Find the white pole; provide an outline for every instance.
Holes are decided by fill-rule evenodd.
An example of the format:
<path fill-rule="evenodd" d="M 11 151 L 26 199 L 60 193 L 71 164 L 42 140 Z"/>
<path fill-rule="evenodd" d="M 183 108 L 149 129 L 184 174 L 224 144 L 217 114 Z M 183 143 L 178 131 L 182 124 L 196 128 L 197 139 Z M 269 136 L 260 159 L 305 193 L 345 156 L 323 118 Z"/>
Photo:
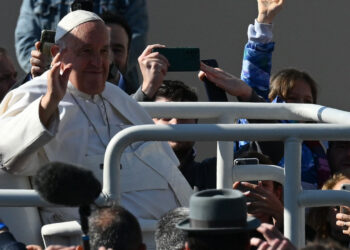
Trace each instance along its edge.
<path fill-rule="evenodd" d="M 297 138 L 288 138 L 285 142 L 284 150 L 285 168 L 284 202 L 284 233 L 287 238 L 298 248 L 304 247 L 305 241 L 305 212 L 304 208 L 299 205 L 298 200 L 299 195 L 302 191 L 301 184 L 301 145 L 302 141 Z"/>

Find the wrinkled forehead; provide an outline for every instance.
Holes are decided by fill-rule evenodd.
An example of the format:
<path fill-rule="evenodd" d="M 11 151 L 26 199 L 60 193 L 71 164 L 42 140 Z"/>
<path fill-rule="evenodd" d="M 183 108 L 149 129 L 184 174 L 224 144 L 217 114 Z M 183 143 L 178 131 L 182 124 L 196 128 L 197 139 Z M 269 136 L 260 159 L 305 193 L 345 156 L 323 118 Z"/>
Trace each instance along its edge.
<path fill-rule="evenodd" d="M 79 25 L 72 30 L 64 37 L 68 43 L 69 44 L 85 43 L 89 43 L 100 44 L 104 46 L 109 44 L 110 38 L 109 33 L 106 26 L 103 22 L 99 21 L 91 21 Z"/>

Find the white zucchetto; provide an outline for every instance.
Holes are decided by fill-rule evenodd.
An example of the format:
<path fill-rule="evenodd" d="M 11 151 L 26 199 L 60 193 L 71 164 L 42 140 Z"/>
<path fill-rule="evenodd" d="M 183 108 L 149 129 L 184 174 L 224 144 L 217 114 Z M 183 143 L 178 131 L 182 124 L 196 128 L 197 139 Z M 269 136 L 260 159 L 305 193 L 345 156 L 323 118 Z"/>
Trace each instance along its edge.
<path fill-rule="evenodd" d="M 99 16 L 92 12 L 83 10 L 77 10 L 69 13 L 61 19 L 56 28 L 55 41 L 56 42 L 62 38 L 65 35 L 76 27 L 86 22 L 93 21 L 103 21 Z"/>

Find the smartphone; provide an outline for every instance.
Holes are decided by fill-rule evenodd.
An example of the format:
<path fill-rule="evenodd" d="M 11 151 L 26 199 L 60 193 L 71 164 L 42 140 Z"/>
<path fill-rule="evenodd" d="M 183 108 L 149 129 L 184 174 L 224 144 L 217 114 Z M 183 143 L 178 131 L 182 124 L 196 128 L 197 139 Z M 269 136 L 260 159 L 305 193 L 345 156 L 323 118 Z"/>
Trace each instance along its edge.
<path fill-rule="evenodd" d="M 259 164 L 259 162 L 258 158 L 238 158 L 234 160 L 234 165 L 255 165 Z M 245 192 L 249 190 L 250 189 L 247 189 L 243 186 L 241 184 L 236 188 L 242 192 Z M 258 185 L 258 181 L 246 181 L 253 184 Z"/>
<path fill-rule="evenodd" d="M 54 45 L 55 41 L 55 31 L 51 30 L 42 30 L 41 35 L 40 42 L 40 46 L 39 50 L 42 52 L 45 57 L 45 64 L 46 66 L 50 65 L 51 61 L 52 61 L 51 48 Z"/>
<path fill-rule="evenodd" d="M 350 184 L 342 184 L 341 189 L 342 190 L 346 191 L 350 191 Z M 340 210 L 338 210 L 342 213 L 347 213 L 344 207 L 345 206 L 340 206 Z M 348 228 L 346 227 L 345 227 L 346 229 Z"/>
<path fill-rule="evenodd" d="M 166 57 L 170 64 L 168 71 L 178 72 L 181 71 L 199 71 L 200 65 L 200 52 L 199 48 L 155 48 L 151 50 L 153 51 L 151 52 L 158 52 Z"/>
<path fill-rule="evenodd" d="M 259 162 L 258 158 L 236 158 L 234 161 L 234 165 L 258 165 L 259 163 Z"/>
<path fill-rule="evenodd" d="M 218 87 L 213 83 L 210 81 L 205 77 L 204 78 L 202 81 L 204 82 L 206 91 L 209 101 L 214 102 L 227 102 L 228 100 L 226 94 L 226 92 L 222 89 Z M 207 59 L 205 60 L 201 60 L 203 63 L 209 66 L 214 67 L 218 67 L 218 64 L 216 60 L 214 59 Z"/>

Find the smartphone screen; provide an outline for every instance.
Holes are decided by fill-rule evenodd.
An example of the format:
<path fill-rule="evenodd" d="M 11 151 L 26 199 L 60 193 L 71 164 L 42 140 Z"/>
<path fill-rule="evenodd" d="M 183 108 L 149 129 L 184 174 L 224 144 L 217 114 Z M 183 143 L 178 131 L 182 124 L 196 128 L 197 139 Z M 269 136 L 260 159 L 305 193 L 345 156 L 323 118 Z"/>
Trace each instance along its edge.
<path fill-rule="evenodd" d="M 200 65 L 200 52 L 199 48 L 155 48 L 151 50 L 153 51 L 151 52 L 158 52 L 166 57 L 170 64 L 168 71 L 199 71 Z"/>
<path fill-rule="evenodd" d="M 52 61 L 51 48 L 54 45 L 55 41 L 55 31 L 51 30 L 42 30 L 40 42 L 41 43 L 40 50 L 43 54 L 45 57 L 45 62 L 44 62 L 46 66 L 50 65 L 51 61 Z"/>

